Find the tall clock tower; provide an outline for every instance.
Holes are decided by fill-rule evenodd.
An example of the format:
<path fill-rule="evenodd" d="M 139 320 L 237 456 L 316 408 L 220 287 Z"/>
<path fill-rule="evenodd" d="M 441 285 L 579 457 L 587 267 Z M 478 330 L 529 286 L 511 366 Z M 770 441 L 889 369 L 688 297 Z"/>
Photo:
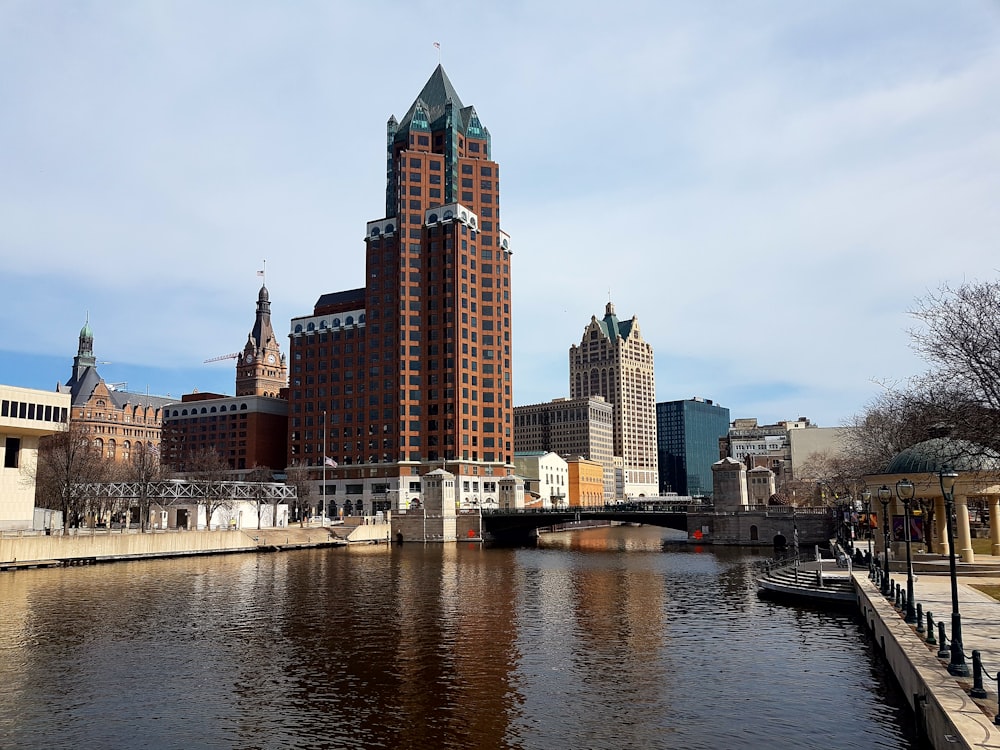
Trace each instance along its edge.
<path fill-rule="evenodd" d="M 281 352 L 271 325 L 269 296 L 266 286 L 262 285 L 258 297 L 255 323 L 243 350 L 238 356 L 236 368 L 236 396 L 255 395 L 279 398 L 281 389 L 287 386 L 287 365 L 286 358 Z"/>

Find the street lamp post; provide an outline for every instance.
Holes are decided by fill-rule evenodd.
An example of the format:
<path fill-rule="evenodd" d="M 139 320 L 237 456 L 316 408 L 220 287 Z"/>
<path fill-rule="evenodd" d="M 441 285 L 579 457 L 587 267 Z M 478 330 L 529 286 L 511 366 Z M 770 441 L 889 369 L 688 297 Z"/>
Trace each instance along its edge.
<path fill-rule="evenodd" d="M 882 517 L 884 541 L 883 557 L 884 573 L 882 581 L 881 591 L 883 595 L 888 596 L 890 591 L 889 574 L 889 530 L 888 507 L 891 497 L 891 492 L 887 486 L 883 485 L 877 492 L 878 498 L 883 507 L 883 517 Z"/>
<path fill-rule="evenodd" d="M 970 672 L 965 660 L 962 635 L 958 596 L 956 564 L 952 520 L 954 497 L 954 487 L 958 476 L 957 472 L 942 469 L 939 473 L 939 480 L 945 503 L 945 519 L 949 552 L 949 567 L 951 587 L 952 611 L 952 619 L 950 657 L 950 661 L 947 668 L 950 674 L 957 676 L 968 676 Z"/>
<path fill-rule="evenodd" d="M 914 596 L 914 586 L 911 551 L 910 508 L 915 492 L 915 485 L 905 478 L 896 483 L 896 494 L 903 503 L 904 507 L 904 539 L 906 547 L 907 573 L 906 612 L 904 620 L 908 623 L 916 623 Z"/>
<path fill-rule="evenodd" d="M 869 577 L 873 579 L 874 573 L 874 568 L 872 542 L 871 517 L 871 503 L 872 495 L 870 491 L 866 486 L 860 494 L 865 513 L 865 526 L 868 544 L 868 559 Z"/>

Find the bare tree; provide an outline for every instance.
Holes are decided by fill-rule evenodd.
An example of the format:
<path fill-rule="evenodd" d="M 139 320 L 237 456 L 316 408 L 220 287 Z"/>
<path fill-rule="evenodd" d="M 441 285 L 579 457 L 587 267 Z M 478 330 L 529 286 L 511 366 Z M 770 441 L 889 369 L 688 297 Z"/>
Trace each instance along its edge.
<path fill-rule="evenodd" d="M 273 474 L 271 469 L 265 466 L 255 465 L 249 472 L 247 476 L 248 481 L 255 483 L 255 487 L 251 491 L 252 501 L 255 506 L 257 514 L 258 528 L 261 528 L 263 509 L 266 504 L 265 499 L 264 483 L 268 483 L 273 481 Z M 274 501 L 274 514 L 271 520 L 272 525 L 276 525 L 277 500 Z"/>
<path fill-rule="evenodd" d="M 308 508 L 308 499 L 311 494 L 312 484 L 309 467 L 303 466 L 288 467 L 286 484 L 294 487 L 296 491 L 296 498 L 294 506 L 295 514 L 299 520 L 303 519 L 307 512 Z"/>
<path fill-rule="evenodd" d="M 163 473 L 159 458 L 159 451 L 157 447 L 149 443 L 144 443 L 134 449 L 128 463 L 123 465 L 125 480 L 134 484 L 137 492 L 136 501 L 138 507 L 140 531 L 144 532 L 149 528 L 150 522 L 149 515 L 152 498 L 152 485 L 162 479 Z"/>
<path fill-rule="evenodd" d="M 108 480 L 110 466 L 92 445 L 86 434 L 78 424 L 71 423 L 67 431 L 45 437 L 40 441 L 38 461 L 35 468 L 36 504 L 43 507 L 62 511 L 64 533 L 71 525 L 78 526 L 89 511 L 86 485 Z"/>
<path fill-rule="evenodd" d="M 226 492 L 226 483 L 233 480 L 232 470 L 227 460 L 216 451 L 209 449 L 204 449 L 193 454 L 187 464 L 190 468 L 186 475 L 188 479 L 202 483 L 205 488 L 204 502 L 206 515 L 206 529 L 211 530 L 212 517 L 220 509 L 232 507 L 233 503 L 231 496 Z"/>
<path fill-rule="evenodd" d="M 864 472 L 851 455 L 825 451 L 810 454 L 803 463 L 796 477 L 811 486 L 814 495 L 821 505 L 832 505 L 846 498 L 856 498 L 864 484 L 862 477 Z"/>
<path fill-rule="evenodd" d="M 963 441 L 964 450 L 974 452 L 983 448 L 1000 451 L 1000 281 L 984 282 L 965 282 L 957 286 L 945 285 L 919 300 L 911 313 L 920 323 L 909 331 L 913 348 L 929 363 L 928 371 L 901 384 L 885 386 L 885 391 L 852 420 L 851 426 L 857 428 L 848 448 L 856 459 L 865 463 L 866 473 L 879 473 L 896 453 L 916 443 L 935 437 L 949 436 Z"/>
<path fill-rule="evenodd" d="M 914 348 L 931 366 L 931 370 L 909 389 L 921 405 L 941 418 L 953 437 L 961 438 L 995 449 L 1000 448 L 1000 281 L 965 282 L 958 286 L 943 284 L 938 290 L 921 299 L 912 314 L 922 325 L 909 331 Z"/>

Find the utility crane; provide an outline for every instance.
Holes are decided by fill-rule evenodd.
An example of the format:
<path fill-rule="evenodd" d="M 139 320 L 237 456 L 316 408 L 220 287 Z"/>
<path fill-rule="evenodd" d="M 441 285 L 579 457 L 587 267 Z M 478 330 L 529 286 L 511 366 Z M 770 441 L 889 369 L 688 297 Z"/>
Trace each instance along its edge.
<path fill-rule="evenodd" d="M 219 356 L 205 360 L 204 363 L 210 363 L 230 359 L 236 359 L 240 357 L 241 353 L 237 352 Z"/>

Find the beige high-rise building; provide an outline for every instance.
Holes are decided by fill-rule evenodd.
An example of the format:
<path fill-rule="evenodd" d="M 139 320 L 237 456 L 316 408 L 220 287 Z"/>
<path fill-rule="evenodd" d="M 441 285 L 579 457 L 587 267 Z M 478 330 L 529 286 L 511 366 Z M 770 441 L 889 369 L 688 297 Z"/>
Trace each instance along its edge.
<path fill-rule="evenodd" d="M 642 339 L 637 318 L 622 322 L 616 316 L 613 304 L 608 302 L 603 319 L 591 318 L 579 346 L 572 346 L 569 353 L 571 399 L 601 395 L 613 407 L 613 455 L 622 457 L 623 471 L 623 494 L 625 498 L 658 495 L 658 476 L 654 360 L 652 346 Z"/>

